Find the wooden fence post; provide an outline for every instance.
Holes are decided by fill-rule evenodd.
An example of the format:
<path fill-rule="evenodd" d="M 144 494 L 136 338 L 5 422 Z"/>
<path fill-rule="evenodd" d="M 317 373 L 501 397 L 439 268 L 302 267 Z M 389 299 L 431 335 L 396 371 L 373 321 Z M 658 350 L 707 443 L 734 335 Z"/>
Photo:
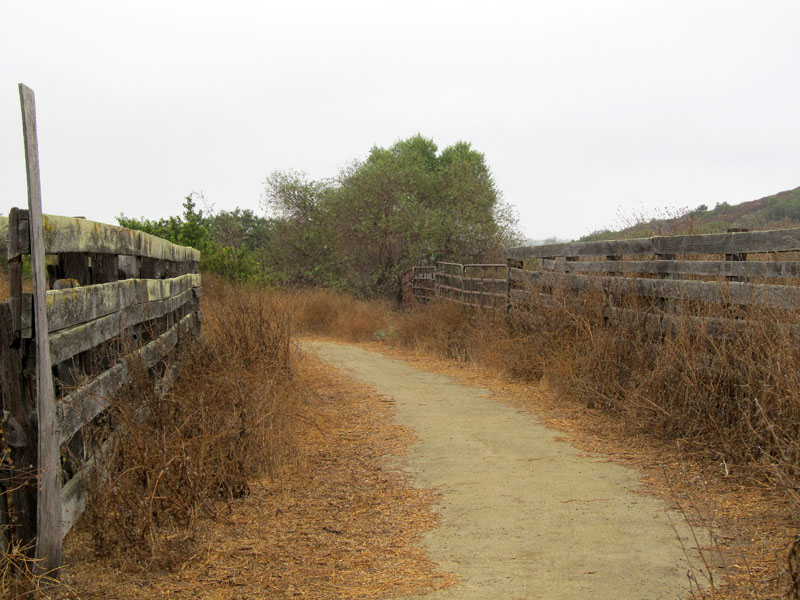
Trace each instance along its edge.
<path fill-rule="evenodd" d="M 674 302 L 662 297 L 657 299 L 657 305 L 660 310 L 664 312 L 673 312 Z M 672 253 L 667 253 L 663 254 L 656 254 L 656 259 L 661 260 L 674 261 L 676 258 L 676 254 Z M 674 279 L 675 275 L 668 273 L 659 273 L 657 276 L 658 279 Z"/>
<path fill-rule="evenodd" d="M 510 313 L 512 309 L 512 304 L 511 291 L 512 287 L 511 276 L 511 269 L 513 268 L 524 269 L 524 264 L 522 260 L 511 258 L 507 258 L 506 277 L 506 312 Z"/>
<path fill-rule="evenodd" d="M 37 506 L 37 531 L 36 554 L 38 572 L 57 578 L 62 556 L 60 477 L 61 473 L 60 460 L 55 425 L 54 393 L 50 355 L 46 303 L 46 272 L 42 221 L 41 191 L 34 92 L 25 85 L 19 84 L 20 99 L 22 112 L 28 190 L 30 235 L 34 290 L 34 314 L 36 349 L 36 390 L 38 426 L 38 458 L 39 490 Z"/>
<path fill-rule="evenodd" d="M 461 298 L 462 308 L 465 308 L 466 303 L 465 294 L 465 269 L 464 264 L 460 265 L 461 269 Z"/>
<path fill-rule="evenodd" d="M 732 262 L 747 261 L 747 253 L 725 253 L 725 262 Z M 745 281 L 745 277 L 729 275 L 725 277 L 727 281 L 736 282 Z M 745 228 L 730 228 L 725 232 L 730 233 L 739 233 L 749 231 Z"/>

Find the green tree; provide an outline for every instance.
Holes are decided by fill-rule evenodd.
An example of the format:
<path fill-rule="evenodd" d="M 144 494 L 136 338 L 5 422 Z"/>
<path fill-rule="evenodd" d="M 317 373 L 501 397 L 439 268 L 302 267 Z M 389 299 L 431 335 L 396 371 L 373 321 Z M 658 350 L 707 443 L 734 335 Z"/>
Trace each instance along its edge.
<path fill-rule="evenodd" d="M 254 215 L 251 211 L 236 209 L 230 212 L 222 211 L 216 214 L 198 209 L 193 193 L 184 198 L 182 215 L 154 220 L 144 218 L 136 219 L 121 215 L 116 219 L 120 225 L 145 232 L 168 240 L 177 244 L 193 247 L 201 251 L 201 268 L 235 280 L 269 280 L 270 276 L 256 256 L 269 237 L 270 223 L 267 219 Z"/>
<path fill-rule="evenodd" d="M 337 250 L 332 226 L 328 200 L 333 190 L 332 182 L 317 182 L 310 180 L 305 173 L 294 171 L 276 171 L 266 181 L 262 204 L 268 215 L 273 219 L 270 239 L 261 252 L 262 259 L 278 281 L 295 285 L 317 285 L 329 287 L 344 287 L 343 262 Z"/>
<path fill-rule="evenodd" d="M 184 198 L 183 207 L 183 217 L 173 216 L 156 220 L 150 220 L 143 217 L 139 219 L 128 217 L 121 213 L 116 219 L 121 226 L 142 231 L 168 240 L 176 244 L 193 247 L 203 252 L 207 250 L 210 242 L 210 235 L 208 226 L 202 210 L 197 210 L 193 192 Z"/>
<path fill-rule="evenodd" d="M 325 276 L 338 285 L 345 285 L 362 295 L 392 295 L 396 292 L 398 275 L 406 268 L 422 261 L 450 260 L 471 261 L 502 259 L 503 247 L 515 239 L 515 221 L 510 209 L 502 200 L 483 155 L 462 141 L 439 152 L 432 139 L 417 135 L 386 148 L 374 147 L 365 160 L 343 169 L 335 181 L 311 182 L 302 173 L 275 172 L 266 183 L 265 207 L 282 222 L 280 238 L 292 254 L 281 258 L 289 281 L 322 283 Z"/>

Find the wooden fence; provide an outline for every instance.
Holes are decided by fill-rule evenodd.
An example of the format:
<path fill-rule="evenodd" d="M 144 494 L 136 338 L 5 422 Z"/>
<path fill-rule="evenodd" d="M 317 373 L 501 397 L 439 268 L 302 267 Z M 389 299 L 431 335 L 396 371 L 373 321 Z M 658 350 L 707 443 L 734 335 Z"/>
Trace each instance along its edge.
<path fill-rule="evenodd" d="M 652 330 L 662 332 L 674 327 L 685 309 L 699 305 L 724 306 L 731 318 L 709 318 L 701 321 L 707 326 L 727 326 L 746 317 L 746 310 L 749 306 L 795 310 L 800 304 L 800 228 L 753 232 L 737 230 L 722 234 L 672 236 L 510 248 L 507 253 L 508 265 L 466 265 L 440 262 L 432 276 L 435 281 L 434 296 L 473 307 L 493 308 L 527 306 L 552 302 L 555 287 L 577 292 L 584 290 L 602 291 L 607 319 L 629 321 L 633 319 Z M 639 309 L 634 311 L 622 306 L 627 296 L 641 300 Z"/>
<path fill-rule="evenodd" d="M 84 440 L 86 426 L 103 417 L 115 393 L 126 383 L 132 370 L 144 367 L 161 388 L 166 390 L 174 376 L 176 348 L 187 335 L 197 334 L 202 319 L 200 278 L 198 271 L 199 252 L 144 233 L 78 218 L 42 215 L 32 91 L 21 85 L 29 197 L 28 210 L 11 209 L 8 219 L 0 219 L 0 238 L 7 242 L 9 301 L 0 304 L 0 395 L 6 456 L 0 477 L 0 537 L 3 544 L 34 544 L 38 571 L 53 575 L 61 564 L 61 541 L 85 508 L 85 482 L 94 461 Z M 33 281 L 26 284 L 22 274 L 30 263 Z"/>
<path fill-rule="evenodd" d="M 47 540 L 54 549 L 51 559 L 42 549 L 36 554 L 53 568 L 59 566 L 60 541 L 83 511 L 85 503 L 85 480 L 92 461 L 84 441 L 84 427 L 100 417 L 133 368 L 146 367 L 165 389 L 175 374 L 171 362 L 180 339 L 198 331 L 202 315 L 199 304 L 201 292 L 197 250 L 174 245 L 146 234 L 80 219 L 46 216 L 36 224 L 28 211 L 12 209 L 8 221 L 9 301 L 0 305 L 0 367 L 3 373 L 0 397 L 5 417 L 5 438 L 11 454 L 11 465 L 4 479 L 9 505 L 4 507 L 13 541 L 20 543 Z M 22 258 L 31 253 L 32 228 L 42 230 L 43 251 L 48 255 L 45 290 L 33 280 L 33 293 L 22 293 Z M 43 415 L 41 392 L 34 383 L 43 370 L 51 375 L 52 412 Z M 36 343 L 43 328 L 50 360 L 41 360 Z M 37 296 L 41 296 L 45 307 L 43 320 L 32 310 Z M 59 489 L 54 493 L 45 487 L 48 483 Z M 36 471 L 24 468 L 37 463 Z M 44 477 L 50 469 L 56 477 Z M 50 514 L 37 516 L 43 509 Z M 51 497 L 42 499 L 49 490 Z"/>
<path fill-rule="evenodd" d="M 505 308 L 508 303 L 508 266 L 504 264 L 465 264 L 445 262 L 437 262 L 436 267 L 414 267 L 404 272 L 401 278 L 402 286 L 403 306 L 411 307 L 420 302 L 426 302 L 434 298 L 438 298 L 472 307 L 493 308 Z"/>
<path fill-rule="evenodd" d="M 800 252 L 800 228 L 751 232 L 738 230 L 722 234 L 667 236 L 638 239 L 563 244 L 513 248 L 508 251 L 509 263 L 514 265 L 509 270 L 511 303 L 529 303 L 535 294 L 547 298 L 556 285 L 576 292 L 591 289 L 603 292 L 607 319 L 629 321 L 633 319 L 649 329 L 661 332 L 674 328 L 686 308 L 712 305 L 725 308 L 731 317 L 702 319 L 703 323 L 711 327 L 729 325 L 746 318 L 748 306 L 794 310 L 800 306 L 800 264 L 796 253 Z M 619 306 L 627 296 L 643 300 L 643 309 L 634 311 Z"/>

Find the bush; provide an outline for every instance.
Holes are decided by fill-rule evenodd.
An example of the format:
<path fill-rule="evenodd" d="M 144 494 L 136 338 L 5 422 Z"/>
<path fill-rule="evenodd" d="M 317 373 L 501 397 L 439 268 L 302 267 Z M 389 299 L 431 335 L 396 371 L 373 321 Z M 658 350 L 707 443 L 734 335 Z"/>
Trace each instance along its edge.
<path fill-rule="evenodd" d="M 274 476 L 293 461 L 293 421 L 298 393 L 291 365 L 291 352 L 288 317 L 268 293 L 206 276 L 205 283 L 203 337 L 185 347 L 179 357 L 180 371 L 171 389 L 164 395 L 143 368 L 112 404 L 106 424 L 94 432 L 97 459 L 84 521 L 91 532 L 95 551 L 126 557 L 126 567 L 134 563 L 169 567 L 186 554 L 198 516 L 215 514 L 215 504 L 248 494 L 248 481 L 266 472 Z"/>

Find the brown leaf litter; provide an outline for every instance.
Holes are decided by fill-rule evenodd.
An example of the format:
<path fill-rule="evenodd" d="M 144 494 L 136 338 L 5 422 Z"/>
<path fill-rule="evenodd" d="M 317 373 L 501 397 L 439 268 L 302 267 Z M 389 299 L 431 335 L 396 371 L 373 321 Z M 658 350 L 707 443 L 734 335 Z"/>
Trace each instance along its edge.
<path fill-rule="evenodd" d="M 453 585 L 455 576 L 438 568 L 417 543 L 421 535 L 436 526 L 438 520 L 433 508 L 438 499 L 436 490 L 413 488 L 397 463 L 415 439 L 412 431 L 391 422 L 391 404 L 364 385 L 360 385 L 313 358 L 304 355 L 298 370 L 308 389 L 303 405 L 300 467 L 273 481 L 267 480 L 251 483 L 251 496 L 221 507 L 216 519 L 206 519 L 197 526 L 184 563 L 174 571 L 143 570 L 93 555 L 86 535 L 79 530 L 67 537 L 65 581 L 83 598 L 175 598 L 233 599 L 238 598 L 385 598 L 424 593 Z"/>

